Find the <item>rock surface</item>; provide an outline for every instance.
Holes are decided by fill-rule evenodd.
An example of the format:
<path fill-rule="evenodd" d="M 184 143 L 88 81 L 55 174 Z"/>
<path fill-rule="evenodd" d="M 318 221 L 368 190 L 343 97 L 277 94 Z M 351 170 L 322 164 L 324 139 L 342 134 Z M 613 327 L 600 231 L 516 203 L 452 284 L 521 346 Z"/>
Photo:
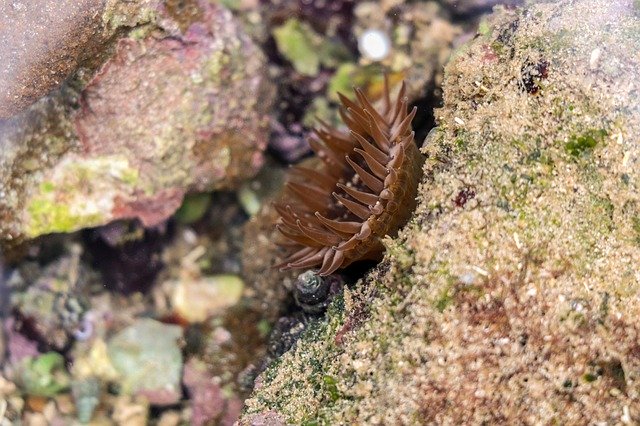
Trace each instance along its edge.
<path fill-rule="evenodd" d="M 524 4 L 524 0 L 442 0 L 441 3 L 450 8 L 453 13 L 457 15 L 465 15 L 485 11 L 490 11 L 492 7 L 497 6 L 495 5 L 518 6 Z"/>
<path fill-rule="evenodd" d="M 6 118 L 22 110 L 56 87 L 80 67 L 95 68 L 105 56 L 104 47 L 123 27 L 130 27 L 149 21 L 160 0 L 148 0 L 133 2 L 118 0 L 103 1 L 85 0 L 21 0 L 1 2 L 0 8 L 0 118 Z"/>
<path fill-rule="evenodd" d="M 565 0 L 531 5 L 527 11 L 498 9 L 476 39 L 457 51 L 445 71 L 445 106 L 436 112 L 439 128 L 427 141 L 425 173 L 414 218 L 395 240 L 387 239 L 387 258 L 352 290 L 348 290 L 329 309 L 327 323 L 308 330 L 297 346 L 259 378 L 241 425 L 272 415 L 286 423 L 355 424 L 411 424 L 586 423 L 633 424 L 640 421 L 639 278 L 637 268 L 640 257 L 640 145 L 640 108 L 638 104 L 640 57 L 640 10 L 632 0 Z"/>
<path fill-rule="evenodd" d="M 174 325 L 166 325 L 150 319 L 138 319 L 134 324 L 115 335 L 108 343 L 108 353 L 112 364 L 123 379 L 121 393 L 130 394 L 144 395 L 152 405 L 166 405 L 175 404 L 180 398 L 182 393 L 180 385 L 183 363 L 182 355 L 177 341 L 183 337 L 182 329 Z"/>
<path fill-rule="evenodd" d="M 66 232 L 106 223 L 119 218 L 139 218 L 147 227 L 159 223 L 177 210 L 186 192 L 235 187 L 243 179 L 254 175 L 262 164 L 262 153 L 267 141 L 267 115 L 274 94 L 265 74 L 264 58 L 227 10 L 204 1 L 168 2 L 153 10 L 154 23 L 118 41 L 113 54 L 85 87 L 75 80 L 18 115 L 0 122 L 0 219 L 0 242 L 30 238 L 53 232 Z M 119 22 L 138 22 L 140 18 L 134 11 L 124 10 L 115 19 Z M 189 8 L 190 14 L 176 8 Z"/>

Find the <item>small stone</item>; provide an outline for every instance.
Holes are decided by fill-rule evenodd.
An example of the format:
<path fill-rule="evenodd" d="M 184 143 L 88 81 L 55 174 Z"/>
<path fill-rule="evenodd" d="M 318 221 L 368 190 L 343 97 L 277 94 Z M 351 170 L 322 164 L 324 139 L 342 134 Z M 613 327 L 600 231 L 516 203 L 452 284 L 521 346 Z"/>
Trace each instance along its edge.
<path fill-rule="evenodd" d="M 592 70 L 596 70 L 598 67 L 601 55 L 602 55 L 602 50 L 599 48 L 595 48 L 591 53 L 589 61 L 589 68 Z"/>
<path fill-rule="evenodd" d="M 56 352 L 50 352 L 34 357 L 25 358 L 18 367 L 17 381 L 20 388 L 26 393 L 33 396 L 52 397 L 56 395 L 69 387 L 70 383 L 69 375 L 65 368 L 63 356 Z"/>
<path fill-rule="evenodd" d="M 373 61 L 380 61 L 386 58 L 390 51 L 391 43 L 389 37 L 385 32 L 378 29 L 368 29 L 358 39 L 358 46 L 362 55 L 366 58 Z"/>
<path fill-rule="evenodd" d="M 191 224 L 201 219 L 205 214 L 211 203 L 211 195 L 207 193 L 198 193 L 196 194 L 192 194 L 185 197 L 181 206 L 176 212 L 176 219 L 183 224 Z"/>
<path fill-rule="evenodd" d="M 121 331 L 108 342 L 108 354 L 111 362 L 120 375 L 121 392 L 130 395 L 143 395 L 153 405 L 169 405 L 177 402 L 181 398 L 180 380 L 182 365 L 182 355 L 177 341 L 182 337 L 182 330 L 179 326 L 168 325 L 149 319 L 139 319 L 132 325 Z"/>
<path fill-rule="evenodd" d="M 191 397 L 192 413 L 191 423 L 195 426 L 201 426 L 214 421 L 222 415 L 225 409 L 225 400 L 222 389 L 215 379 L 210 374 L 203 363 L 194 359 L 190 359 L 185 365 L 183 381 Z"/>
<path fill-rule="evenodd" d="M 145 426 L 148 424 L 149 408 L 149 404 L 143 399 L 139 401 L 138 400 L 134 400 L 129 396 L 120 396 L 114 404 L 113 420 L 117 423 L 118 426 Z"/>
<path fill-rule="evenodd" d="M 16 320 L 11 316 L 4 321 L 4 330 L 7 336 L 7 344 L 8 360 L 9 364 L 16 365 L 26 358 L 41 355 L 38 351 L 38 342 L 31 339 L 16 330 L 15 328 Z"/>
<path fill-rule="evenodd" d="M 252 188 L 250 184 L 243 184 L 238 192 L 238 199 L 240 203 L 245 211 L 249 216 L 254 216 L 259 212 L 261 204 L 257 194 Z"/>
<path fill-rule="evenodd" d="M 221 313 L 223 310 L 236 304 L 241 297 L 244 287 L 244 282 L 238 276 L 232 275 L 215 275 L 193 280 L 184 279 L 180 281 L 175 285 L 172 297 L 172 305 L 176 312 L 183 318 L 192 323 L 201 322 L 214 315 Z"/>
<path fill-rule="evenodd" d="M 159 426 L 178 426 L 181 421 L 181 417 L 180 413 L 176 411 L 171 410 L 163 413 L 160 417 L 157 424 Z"/>
<path fill-rule="evenodd" d="M 99 380 L 94 377 L 90 377 L 80 380 L 74 380 L 72 383 L 72 393 L 77 409 L 77 417 L 81 423 L 87 423 L 91 420 L 94 411 L 100 401 L 101 389 Z"/>
<path fill-rule="evenodd" d="M 92 341 L 91 345 L 88 349 L 84 347 L 80 354 L 75 357 L 72 367 L 72 371 L 74 378 L 83 378 L 96 377 L 104 381 L 116 381 L 118 378 L 118 372 L 112 364 L 108 354 L 108 350 L 107 345 L 104 340 L 99 338 Z"/>

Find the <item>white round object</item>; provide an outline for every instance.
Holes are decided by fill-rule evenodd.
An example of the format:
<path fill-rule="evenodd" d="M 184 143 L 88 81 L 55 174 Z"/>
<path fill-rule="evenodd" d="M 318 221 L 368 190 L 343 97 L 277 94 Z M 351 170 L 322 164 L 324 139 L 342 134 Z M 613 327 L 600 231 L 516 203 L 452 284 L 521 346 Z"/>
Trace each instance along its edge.
<path fill-rule="evenodd" d="M 387 57 L 390 51 L 391 44 L 388 35 L 384 32 L 378 29 L 369 29 L 362 33 L 358 41 L 359 49 L 362 55 L 368 59 L 375 61 L 380 61 Z"/>

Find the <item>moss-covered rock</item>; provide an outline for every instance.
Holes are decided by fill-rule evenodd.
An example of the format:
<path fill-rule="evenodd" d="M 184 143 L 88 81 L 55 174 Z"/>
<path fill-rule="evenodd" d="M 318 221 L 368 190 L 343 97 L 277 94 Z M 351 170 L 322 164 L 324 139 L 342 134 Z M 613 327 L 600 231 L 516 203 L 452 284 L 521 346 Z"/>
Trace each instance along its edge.
<path fill-rule="evenodd" d="M 640 422 L 640 325 L 638 220 L 639 216 L 640 107 L 638 101 L 640 58 L 640 22 L 631 0 L 569 0 L 531 5 L 527 10 L 497 10 L 478 37 L 457 52 L 445 71 L 444 107 L 436 112 L 439 128 L 427 139 L 425 173 L 414 218 L 395 240 L 389 240 L 386 259 L 330 310 L 326 325 L 307 333 L 296 347 L 260 377 L 254 396 L 247 401 L 245 424 L 267 412 L 294 424 L 360 424 L 631 423 Z"/>

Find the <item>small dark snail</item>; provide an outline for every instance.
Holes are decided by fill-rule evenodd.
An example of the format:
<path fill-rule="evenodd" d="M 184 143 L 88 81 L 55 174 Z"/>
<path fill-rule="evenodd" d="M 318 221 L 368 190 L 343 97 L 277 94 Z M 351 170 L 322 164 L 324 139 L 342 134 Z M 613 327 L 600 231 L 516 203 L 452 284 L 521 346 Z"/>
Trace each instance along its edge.
<path fill-rule="evenodd" d="M 334 295 L 338 293 L 342 286 L 342 280 L 336 275 L 320 276 L 314 270 L 309 270 L 299 275 L 294 284 L 294 297 L 298 305 L 302 308 L 305 313 L 312 314 L 318 314 L 325 310 L 333 298 Z"/>

